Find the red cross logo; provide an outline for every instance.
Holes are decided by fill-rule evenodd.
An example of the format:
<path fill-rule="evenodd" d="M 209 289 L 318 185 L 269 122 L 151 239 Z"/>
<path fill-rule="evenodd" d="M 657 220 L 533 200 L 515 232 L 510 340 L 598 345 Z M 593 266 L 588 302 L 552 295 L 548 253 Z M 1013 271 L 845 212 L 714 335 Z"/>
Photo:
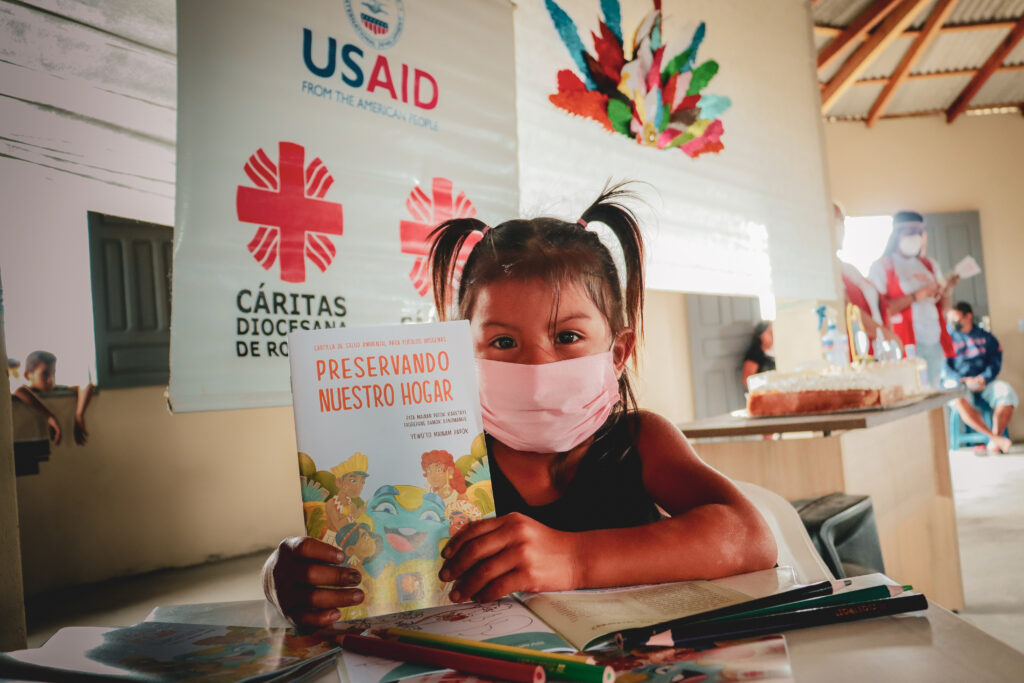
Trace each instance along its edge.
<path fill-rule="evenodd" d="M 268 271 L 279 257 L 281 281 L 298 283 L 305 282 L 305 261 L 307 257 L 322 273 L 331 265 L 337 250 L 328 235 L 342 236 L 343 230 L 342 204 L 322 200 L 334 180 L 319 157 L 306 166 L 304 162 L 305 150 L 301 145 L 289 142 L 279 142 L 279 156 L 277 166 L 261 148 L 249 158 L 243 169 L 257 187 L 238 186 L 236 197 L 237 214 L 239 221 L 261 225 L 247 247 L 252 256 Z"/>
<path fill-rule="evenodd" d="M 434 177 L 432 183 L 432 197 L 428 197 L 421 187 L 414 188 L 407 199 L 406 206 L 414 220 L 402 220 L 400 226 L 401 252 L 417 256 L 409 277 L 420 296 L 425 296 L 431 287 L 427 258 L 430 246 L 427 240 L 430 232 L 440 223 L 453 218 L 473 218 L 477 211 L 463 191 L 453 198 L 453 183 L 446 178 Z M 475 232 L 467 238 L 457 258 L 455 269 L 455 279 L 457 280 L 472 248 L 483 236 Z"/>

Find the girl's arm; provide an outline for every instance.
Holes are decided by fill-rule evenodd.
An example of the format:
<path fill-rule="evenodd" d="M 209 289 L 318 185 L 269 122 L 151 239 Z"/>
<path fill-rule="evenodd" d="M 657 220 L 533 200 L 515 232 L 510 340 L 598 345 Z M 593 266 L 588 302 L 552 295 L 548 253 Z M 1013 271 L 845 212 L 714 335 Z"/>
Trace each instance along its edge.
<path fill-rule="evenodd" d="M 517 513 L 475 523 L 453 538 L 445 549 L 441 580 L 456 580 L 452 600 L 492 600 L 514 591 L 543 591 L 639 584 L 725 576 L 772 567 L 778 555 L 773 536 L 760 514 L 728 479 L 701 461 L 680 431 L 667 420 L 651 413 L 642 413 L 636 443 L 643 465 L 643 481 L 652 498 L 673 517 L 639 527 L 570 533 L 557 531 Z"/>

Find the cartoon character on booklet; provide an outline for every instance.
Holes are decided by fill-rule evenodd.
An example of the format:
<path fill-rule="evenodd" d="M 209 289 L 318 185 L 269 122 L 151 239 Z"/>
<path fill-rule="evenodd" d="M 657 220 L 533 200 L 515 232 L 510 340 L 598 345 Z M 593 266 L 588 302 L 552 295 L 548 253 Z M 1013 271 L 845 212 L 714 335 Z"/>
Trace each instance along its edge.
<path fill-rule="evenodd" d="M 441 563 L 439 552 L 449 537 L 449 526 L 444 514 L 444 503 L 438 495 L 414 486 L 403 485 L 395 486 L 386 485 L 378 488 L 366 507 L 376 536 L 383 539 L 379 553 L 363 563 L 363 570 L 373 578 L 375 587 L 375 602 L 386 602 L 402 609 L 414 608 L 426 596 L 440 590 L 442 585 L 436 575 Z"/>
<path fill-rule="evenodd" d="M 336 477 L 338 494 L 326 501 L 325 508 L 328 528 L 333 532 L 338 532 L 344 525 L 356 522 L 365 511 L 366 507 L 365 502 L 360 497 L 368 475 L 368 458 L 363 454 L 358 452 L 330 470 Z"/>

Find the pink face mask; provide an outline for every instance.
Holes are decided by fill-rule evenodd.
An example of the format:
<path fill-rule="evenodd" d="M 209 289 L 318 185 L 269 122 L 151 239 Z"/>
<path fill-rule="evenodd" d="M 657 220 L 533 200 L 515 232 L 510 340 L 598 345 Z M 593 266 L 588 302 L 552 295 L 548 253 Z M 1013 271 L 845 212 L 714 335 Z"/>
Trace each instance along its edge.
<path fill-rule="evenodd" d="M 523 364 L 481 359 L 476 360 L 484 428 L 492 436 L 514 449 L 527 452 L 554 453 L 568 451 L 596 432 L 605 421 L 620 398 L 612 351 L 572 359 L 542 364 Z"/>

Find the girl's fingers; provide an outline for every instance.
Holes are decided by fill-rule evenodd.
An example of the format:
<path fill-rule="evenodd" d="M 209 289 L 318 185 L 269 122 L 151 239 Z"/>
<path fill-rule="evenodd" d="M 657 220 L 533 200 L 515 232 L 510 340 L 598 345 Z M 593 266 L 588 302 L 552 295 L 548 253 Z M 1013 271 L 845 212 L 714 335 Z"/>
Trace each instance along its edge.
<path fill-rule="evenodd" d="M 305 612 L 296 615 L 291 619 L 297 626 L 314 627 L 327 627 L 338 621 L 341 615 L 339 611 L 335 609 L 328 610 Z"/>
<path fill-rule="evenodd" d="M 337 564 L 345 563 L 345 553 L 337 548 L 321 541 L 308 537 L 292 537 L 283 542 L 298 557 L 306 559 Z"/>
<path fill-rule="evenodd" d="M 496 554 L 471 568 L 455 585 L 452 592 L 452 601 L 459 601 L 471 599 L 479 601 L 487 601 L 480 598 L 478 594 L 495 580 L 516 568 L 517 564 L 516 553 L 509 551 Z"/>
<path fill-rule="evenodd" d="M 451 558 L 468 542 L 484 534 L 486 534 L 500 527 L 503 521 L 503 515 L 474 522 L 468 525 L 451 539 L 442 552 L 442 556 L 446 558 Z"/>
<path fill-rule="evenodd" d="M 364 599 L 364 595 L 362 591 L 358 589 L 342 589 L 316 588 L 308 592 L 307 605 L 313 608 L 321 610 L 333 608 L 348 607 L 362 603 Z"/>
<path fill-rule="evenodd" d="M 439 577 L 442 581 L 454 581 L 460 579 L 464 573 L 480 562 L 498 554 L 507 546 L 511 539 L 499 528 L 487 533 L 476 537 L 462 544 L 458 551 L 447 560 L 442 566 Z"/>
<path fill-rule="evenodd" d="M 330 587 L 349 587 L 357 585 L 363 580 L 359 570 L 333 565 L 314 563 L 309 563 L 305 569 L 304 582 L 310 585 Z"/>
<path fill-rule="evenodd" d="M 516 591 L 527 590 L 526 578 L 523 572 L 517 568 L 513 570 L 496 577 L 473 597 L 478 602 L 488 602 L 498 599 Z"/>

